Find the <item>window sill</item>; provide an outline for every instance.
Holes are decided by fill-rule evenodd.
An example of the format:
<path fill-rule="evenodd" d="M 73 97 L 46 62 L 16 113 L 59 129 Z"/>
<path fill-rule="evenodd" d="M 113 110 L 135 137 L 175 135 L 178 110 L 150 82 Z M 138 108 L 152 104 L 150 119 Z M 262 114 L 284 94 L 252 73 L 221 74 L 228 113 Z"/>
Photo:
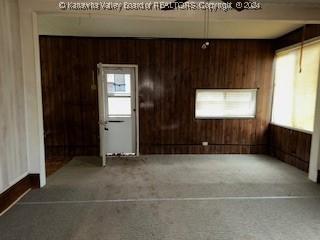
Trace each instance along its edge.
<path fill-rule="evenodd" d="M 257 118 L 254 116 L 246 116 L 242 117 L 236 116 L 231 116 L 229 117 L 195 117 L 196 120 L 251 120 Z"/>

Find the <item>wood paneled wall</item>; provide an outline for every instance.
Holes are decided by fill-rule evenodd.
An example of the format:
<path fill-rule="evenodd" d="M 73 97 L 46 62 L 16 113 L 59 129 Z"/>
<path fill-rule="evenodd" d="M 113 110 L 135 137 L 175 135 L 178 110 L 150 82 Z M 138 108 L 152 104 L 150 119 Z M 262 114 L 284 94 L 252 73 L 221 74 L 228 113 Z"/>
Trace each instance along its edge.
<path fill-rule="evenodd" d="M 270 139 L 269 150 L 271 155 L 276 157 L 281 160 L 302 170 L 307 172 L 309 167 L 309 163 L 310 155 L 312 134 L 305 133 L 270 124 L 269 126 L 270 132 Z"/>
<path fill-rule="evenodd" d="M 40 45 L 44 115 L 45 141 L 47 154 L 98 154 L 99 143 L 98 134 L 98 110 L 97 91 L 91 90 L 92 72 L 96 70 L 96 64 L 100 62 L 112 64 L 139 64 L 140 153 L 144 154 L 161 153 L 259 153 L 266 152 L 268 140 L 267 132 L 270 116 L 271 78 L 272 73 L 273 49 L 271 41 L 265 40 L 213 40 L 208 50 L 201 50 L 202 40 L 174 39 L 131 39 L 64 37 L 40 36 Z M 195 93 L 196 88 L 258 88 L 257 119 L 229 120 L 198 120 L 194 119 Z M 201 141 L 209 141 L 209 147 L 201 147 Z"/>
<path fill-rule="evenodd" d="M 96 61 L 92 58 L 98 49 L 94 43 L 89 42 L 85 39 L 50 37 L 40 37 L 40 50 L 41 72 L 45 141 L 45 146 L 46 160 L 52 156 L 96 155 L 99 151 L 98 111 L 97 90 L 91 90 L 91 85 L 93 82 L 93 71 L 96 72 Z"/>

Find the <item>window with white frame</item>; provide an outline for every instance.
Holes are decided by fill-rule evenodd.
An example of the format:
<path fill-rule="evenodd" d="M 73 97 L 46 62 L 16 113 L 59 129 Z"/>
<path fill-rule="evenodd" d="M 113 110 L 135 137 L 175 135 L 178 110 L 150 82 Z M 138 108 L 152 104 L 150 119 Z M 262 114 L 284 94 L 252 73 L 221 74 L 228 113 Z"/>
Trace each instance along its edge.
<path fill-rule="evenodd" d="M 131 78 L 130 74 L 126 74 L 120 73 L 122 74 L 107 73 L 106 76 L 107 83 L 106 88 L 107 86 L 106 92 L 108 93 L 107 104 L 108 105 L 107 109 L 108 115 L 109 117 L 113 116 L 122 117 L 126 117 L 131 115 Z"/>
<path fill-rule="evenodd" d="M 272 123 L 287 127 L 310 131 L 313 131 L 316 96 L 320 58 L 320 42 L 305 45 L 303 49 L 301 59 L 301 49 L 299 48 L 279 52 L 276 54 L 275 65 L 274 86 L 272 116 Z"/>
<path fill-rule="evenodd" d="M 254 118 L 256 114 L 256 101 L 257 89 L 197 89 L 196 92 L 195 115 L 196 119 L 208 119 L 241 118 Z"/>

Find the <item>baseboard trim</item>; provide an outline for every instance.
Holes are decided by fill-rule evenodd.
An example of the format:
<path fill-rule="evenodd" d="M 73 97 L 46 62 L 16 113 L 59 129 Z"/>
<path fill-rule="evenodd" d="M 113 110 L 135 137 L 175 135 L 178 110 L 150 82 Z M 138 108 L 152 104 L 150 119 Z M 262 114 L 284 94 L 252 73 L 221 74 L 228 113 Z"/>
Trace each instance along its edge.
<path fill-rule="evenodd" d="M 252 145 L 244 144 L 210 144 L 210 142 L 208 146 L 203 146 L 199 144 L 191 145 L 193 144 L 154 144 L 148 145 L 144 144 L 140 145 L 140 154 L 267 154 L 267 145 L 265 144 Z"/>
<path fill-rule="evenodd" d="M 29 174 L 8 189 L 4 192 L 0 194 L 0 214 L 13 204 L 17 199 L 30 189 L 39 188 L 40 186 L 40 175 L 38 174 Z"/>

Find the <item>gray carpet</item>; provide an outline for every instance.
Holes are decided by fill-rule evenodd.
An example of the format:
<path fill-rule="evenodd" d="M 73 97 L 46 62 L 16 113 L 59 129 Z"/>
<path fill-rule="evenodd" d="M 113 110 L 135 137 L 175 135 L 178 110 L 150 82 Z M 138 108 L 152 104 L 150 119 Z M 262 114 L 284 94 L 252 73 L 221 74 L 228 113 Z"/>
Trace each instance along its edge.
<path fill-rule="evenodd" d="M 209 239 L 280 240 L 320 240 L 320 186 L 309 181 L 305 173 L 270 157 L 259 155 L 157 155 L 141 157 L 137 159 L 130 158 L 124 159 L 112 158 L 106 168 L 99 167 L 99 159 L 84 157 L 75 158 L 66 166 L 48 178 L 48 183 L 46 187 L 29 193 L 14 207 L 0 218 L 0 239 L 24 239 L 29 240 L 60 239 L 106 239 L 114 240 L 159 239 L 163 240 L 186 239 Z"/>

